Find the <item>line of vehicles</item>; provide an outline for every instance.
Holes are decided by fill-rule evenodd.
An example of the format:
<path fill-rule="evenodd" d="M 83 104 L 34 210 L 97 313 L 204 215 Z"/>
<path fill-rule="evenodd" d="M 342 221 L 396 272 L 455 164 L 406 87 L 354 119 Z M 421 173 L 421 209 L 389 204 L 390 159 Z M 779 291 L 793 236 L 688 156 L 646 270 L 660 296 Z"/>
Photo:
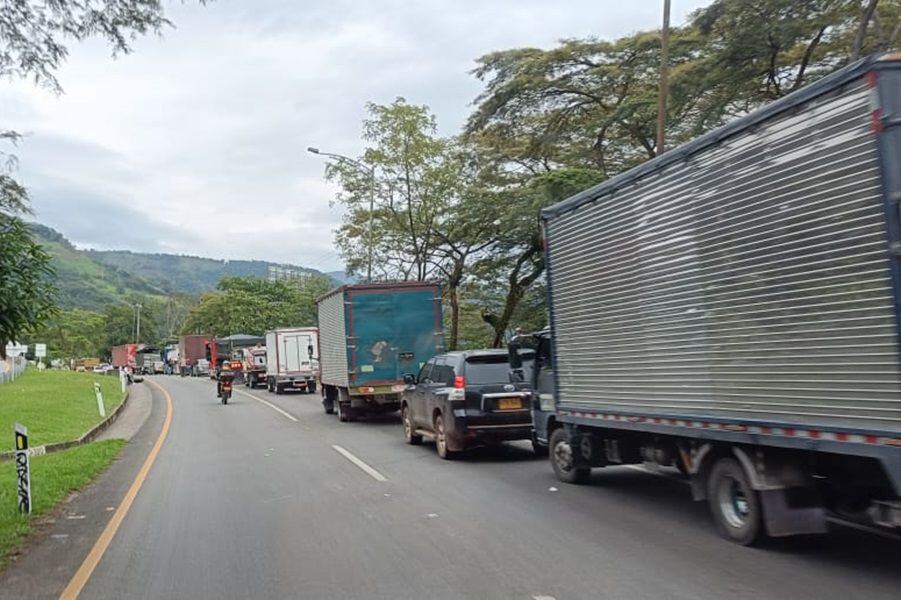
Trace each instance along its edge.
<path fill-rule="evenodd" d="M 646 463 L 678 469 L 690 481 L 693 498 L 707 502 L 719 533 L 735 543 L 752 544 L 763 537 L 825 532 L 828 515 L 890 527 L 901 525 L 901 128 L 901 55 L 863 60 L 682 147 L 542 211 L 550 324 L 546 330 L 512 337 L 506 350 L 445 351 L 439 287 L 428 283 L 377 283 L 341 286 L 318 300 L 318 329 L 272 331 L 264 340 L 244 338 L 206 341 L 180 344 L 180 365 L 193 371 L 205 359 L 212 377 L 225 358 L 238 363 L 248 385 L 265 384 L 271 392 L 320 389 L 324 411 L 346 422 L 366 415 L 400 411 L 404 439 L 411 445 L 432 439 L 445 460 L 474 445 L 530 439 L 536 452 L 549 454 L 550 467 L 562 482 L 585 483 L 595 467 Z M 265 370 L 254 351 L 265 345 Z"/>
<path fill-rule="evenodd" d="M 694 499 L 706 500 L 719 533 L 735 543 L 752 544 L 763 537 L 825 532 L 829 515 L 890 527 L 901 525 L 901 116 L 901 54 L 863 60 L 667 154 L 542 211 L 549 306 L 549 329 L 512 338 L 507 351 L 443 352 L 438 289 L 423 284 L 343 286 L 319 302 L 324 408 L 349 421 L 362 413 L 401 409 L 404 439 L 412 445 L 431 437 L 443 459 L 474 444 L 530 437 L 537 451 L 549 451 L 551 466 L 560 481 L 586 483 L 593 468 L 643 463 L 678 468 L 690 482 Z"/>

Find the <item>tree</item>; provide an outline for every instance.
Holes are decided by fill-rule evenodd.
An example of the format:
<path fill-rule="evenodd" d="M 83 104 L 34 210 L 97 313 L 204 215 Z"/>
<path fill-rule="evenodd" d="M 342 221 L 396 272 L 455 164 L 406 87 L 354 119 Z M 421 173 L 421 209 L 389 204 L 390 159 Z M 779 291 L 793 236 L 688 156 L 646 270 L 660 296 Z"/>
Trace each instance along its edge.
<path fill-rule="evenodd" d="M 574 168 L 548 172 L 533 177 L 524 190 L 516 189 L 509 193 L 509 198 L 502 205 L 506 208 L 500 217 L 499 236 L 489 249 L 488 255 L 476 264 L 480 279 L 498 289 L 506 290 L 503 303 L 499 310 L 482 313 L 484 320 L 491 325 L 494 332 L 492 347 L 500 347 L 523 299 L 529 289 L 545 271 L 545 261 L 541 233 L 538 217 L 540 210 L 600 182 L 601 176 L 596 170 Z"/>
<path fill-rule="evenodd" d="M 110 348 L 119 345 L 137 342 L 154 346 L 159 344 L 162 340 L 159 335 L 160 325 L 159 320 L 159 302 L 147 297 L 132 297 L 121 303 L 107 305 L 103 312 L 103 349 L 108 352 Z M 136 320 L 137 314 L 135 304 L 141 304 L 140 321 L 141 331 L 140 338 L 136 338 L 137 334 Z"/>
<path fill-rule="evenodd" d="M 50 265 L 51 257 L 31 236 L 26 224 L 18 217 L 0 212 L 0 358 L 6 358 L 6 346 L 8 342 L 15 341 L 23 334 L 36 329 L 54 312 L 55 288 L 50 281 L 53 272 Z"/>
<path fill-rule="evenodd" d="M 22 340 L 27 344 L 46 343 L 49 358 L 73 359 L 91 357 L 99 357 L 107 353 L 104 344 L 104 330 L 105 318 L 103 314 L 97 312 L 79 309 L 73 309 L 66 311 L 60 311 L 51 317 L 39 328 Z"/>
<path fill-rule="evenodd" d="M 408 104 L 405 99 L 399 98 L 389 105 L 368 104 L 367 108 L 369 115 L 363 125 L 363 138 L 369 145 L 360 161 L 373 167 L 376 177 L 373 212 L 369 211 L 371 178 L 368 173 L 351 164 L 341 161 L 331 164 L 326 175 L 340 184 L 341 190 L 338 198 L 348 209 L 336 241 L 349 272 L 358 274 L 364 271 L 368 260 L 369 245 L 372 244 L 373 269 L 377 279 L 424 281 L 435 273 L 436 224 L 453 194 L 454 166 L 447 159 L 448 143 L 437 135 L 437 124 L 427 107 Z"/>
<path fill-rule="evenodd" d="M 270 281 L 248 277 L 225 277 L 220 281 L 217 291 L 203 295 L 187 316 L 182 332 L 223 336 L 239 333 L 262 335 L 268 330 L 283 327 L 316 325 L 317 312 L 315 300 L 331 288 L 331 280 L 320 276 L 313 276 L 298 282 L 288 281 Z"/>

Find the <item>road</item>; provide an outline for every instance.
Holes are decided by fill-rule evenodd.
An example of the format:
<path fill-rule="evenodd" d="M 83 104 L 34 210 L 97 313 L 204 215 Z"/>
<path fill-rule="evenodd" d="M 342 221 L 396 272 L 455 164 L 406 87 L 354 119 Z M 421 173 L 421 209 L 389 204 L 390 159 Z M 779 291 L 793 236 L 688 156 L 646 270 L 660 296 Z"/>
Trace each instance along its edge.
<path fill-rule="evenodd" d="M 277 396 L 255 389 L 250 396 L 242 386 L 228 407 L 217 404 L 212 384 L 206 380 L 154 377 L 171 394 L 174 409 L 170 432 L 142 489 L 82 593 L 81 598 L 252 598 L 431 599 L 758 598 L 897 598 L 901 587 L 901 542 L 846 528 L 837 528 L 830 536 L 776 541 L 761 550 L 735 546 L 716 536 L 702 504 L 692 503 L 684 482 L 631 467 L 596 470 L 590 486 L 568 486 L 556 482 L 546 461 L 533 457 L 527 445 L 512 444 L 478 451 L 455 462 L 441 461 L 428 441 L 420 447 L 405 446 L 396 418 L 344 424 L 323 413 L 316 395 Z M 164 406 L 158 396 L 153 410 Z"/>

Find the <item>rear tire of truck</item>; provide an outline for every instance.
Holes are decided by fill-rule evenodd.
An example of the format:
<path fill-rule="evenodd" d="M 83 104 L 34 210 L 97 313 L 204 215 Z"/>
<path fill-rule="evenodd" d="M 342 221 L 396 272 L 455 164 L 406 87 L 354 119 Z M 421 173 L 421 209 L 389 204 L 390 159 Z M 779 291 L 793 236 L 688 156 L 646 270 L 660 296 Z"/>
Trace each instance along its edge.
<path fill-rule="evenodd" d="M 353 420 L 351 414 L 351 409 L 349 403 L 336 401 L 335 404 L 337 414 L 339 422 L 349 422 Z"/>
<path fill-rule="evenodd" d="M 276 395 L 282 395 L 284 391 L 284 387 L 280 384 L 276 383 L 274 386 L 274 391 Z"/>
<path fill-rule="evenodd" d="M 556 476 L 562 482 L 573 484 L 583 484 L 589 482 L 591 471 L 590 467 L 574 467 L 574 454 L 567 431 L 562 428 L 558 428 L 553 433 L 549 441 L 549 449 L 550 461 Z"/>
<path fill-rule="evenodd" d="M 316 383 L 314 382 L 310 382 L 307 386 L 307 390 L 306 388 L 307 393 L 314 394 L 316 391 Z"/>
<path fill-rule="evenodd" d="M 758 493 L 752 489 L 749 478 L 739 462 L 733 458 L 721 458 L 714 465 L 707 479 L 707 499 L 718 532 L 727 540 L 746 546 L 753 545 L 763 537 L 763 520 L 762 509 Z"/>
<path fill-rule="evenodd" d="M 401 410 L 401 415 L 404 433 L 405 442 L 410 445 L 420 445 L 422 442 L 422 436 L 415 434 L 412 420 L 408 406 L 404 405 Z"/>

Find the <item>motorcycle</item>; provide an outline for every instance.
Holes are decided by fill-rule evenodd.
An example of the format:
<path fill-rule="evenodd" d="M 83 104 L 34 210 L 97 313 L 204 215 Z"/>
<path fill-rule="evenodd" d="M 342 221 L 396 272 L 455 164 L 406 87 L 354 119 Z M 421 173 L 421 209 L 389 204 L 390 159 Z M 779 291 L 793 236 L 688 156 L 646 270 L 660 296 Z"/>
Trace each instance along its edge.
<path fill-rule="evenodd" d="M 227 373 L 221 373 L 220 375 L 219 396 L 223 405 L 226 405 L 232 394 L 233 389 L 234 375 Z"/>

